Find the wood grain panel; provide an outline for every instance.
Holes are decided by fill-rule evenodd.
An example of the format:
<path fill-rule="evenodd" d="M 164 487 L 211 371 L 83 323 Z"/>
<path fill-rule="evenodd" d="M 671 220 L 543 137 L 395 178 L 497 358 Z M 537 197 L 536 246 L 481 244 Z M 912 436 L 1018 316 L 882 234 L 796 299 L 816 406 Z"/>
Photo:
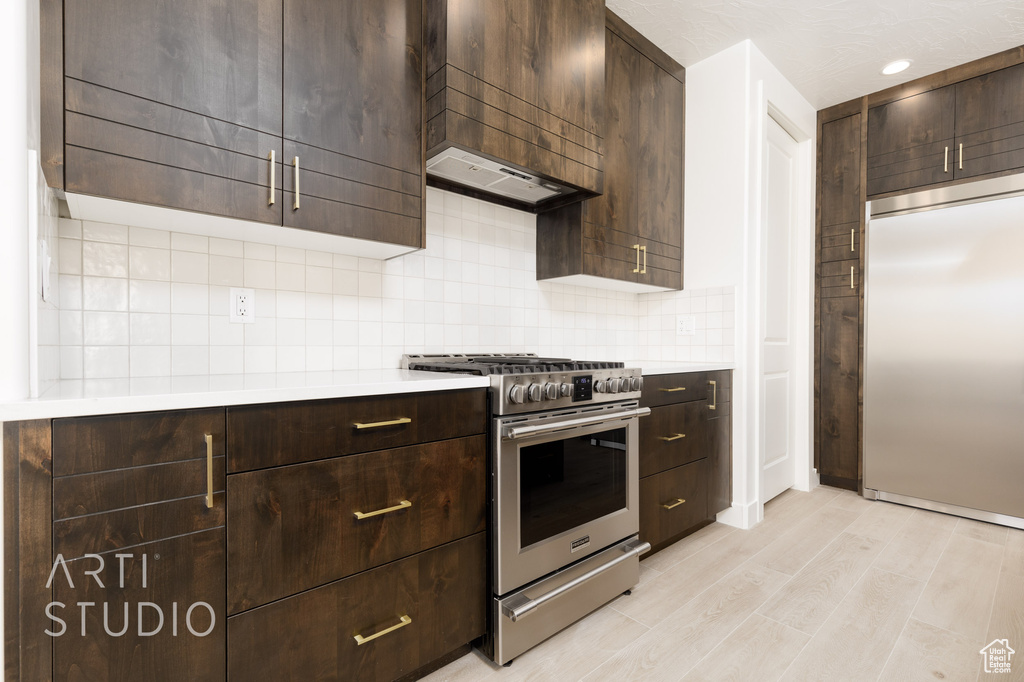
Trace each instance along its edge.
<path fill-rule="evenodd" d="M 955 176 L 960 178 L 1024 167 L 1024 63 L 961 82 L 956 85 L 956 103 L 955 130 L 958 156 Z M 960 148 L 963 144 L 963 164 L 960 163 Z"/>
<path fill-rule="evenodd" d="M 706 405 L 699 400 L 653 408 L 650 415 L 640 420 L 640 474 L 641 478 L 710 456 L 710 436 Z"/>
<path fill-rule="evenodd" d="M 683 231 L 683 130 L 685 110 L 685 87 L 678 80 L 645 57 L 639 60 L 638 134 L 637 211 L 638 234 L 643 239 L 681 247 Z"/>
<path fill-rule="evenodd" d="M 231 478 L 228 501 L 232 522 L 228 566 L 229 584 L 228 613 L 236 613 L 483 530 L 485 526 L 486 441 L 483 435 L 236 475 Z M 365 513 L 397 505 L 401 501 L 409 501 L 412 506 L 388 514 L 357 520 L 353 512 Z"/>
<path fill-rule="evenodd" d="M 163 412 L 55 419 L 53 427 L 54 476 L 63 476 L 195 459 L 206 458 L 205 434 L 213 434 L 214 456 L 223 456 L 225 451 L 225 425 L 223 408 Z"/>
<path fill-rule="evenodd" d="M 636 255 L 633 245 L 639 242 L 647 248 L 649 264 L 653 262 L 652 257 L 659 256 L 666 260 L 677 261 L 682 259 L 682 249 L 678 246 L 638 238 L 636 232 L 625 232 L 608 227 L 584 221 L 584 235 L 588 238 L 602 243 L 627 249 L 628 258 L 623 259 L 635 261 Z M 588 200 L 582 203 L 584 207 L 590 206 L 593 200 Z"/>
<path fill-rule="evenodd" d="M 128 0 L 64 0 L 65 72 L 69 77 L 278 136 L 282 133 L 282 0 L 183 0 L 171 3 L 145 3 Z"/>
<path fill-rule="evenodd" d="M 270 406 L 260 405 L 229 407 L 227 417 L 229 426 L 228 469 L 231 473 L 281 465 L 486 433 L 486 393 L 483 389 L 446 392 L 285 403 Z M 408 417 L 412 422 L 375 428 L 356 429 L 355 423 L 371 424 Z"/>
<path fill-rule="evenodd" d="M 69 518 L 53 522 L 53 554 L 62 554 L 66 559 L 77 558 L 92 553 L 102 553 L 223 526 L 226 521 L 225 505 L 226 499 L 224 492 L 214 492 L 213 508 L 206 508 L 205 494 L 198 496 L 115 510 L 92 515 Z"/>
<path fill-rule="evenodd" d="M 51 567 L 51 422 L 47 420 L 3 423 L 4 549 L 4 653 L 5 679 L 14 682 L 50 679 L 52 664 L 51 638 L 43 632 L 52 624 L 45 614 L 46 607 L 52 600 L 51 590 L 47 588 L 45 578 Z"/>
<path fill-rule="evenodd" d="M 715 413 L 705 409 L 705 413 L 708 417 L 707 426 L 709 468 L 708 477 L 708 518 L 713 520 L 717 514 L 731 507 L 732 501 L 732 426 L 730 403 L 720 403 Z"/>
<path fill-rule="evenodd" d="M 151 466 L 137 467 L 55 478 L 53 482 L 53 515 L 55 520 L 101 513 L 130 507 L 207 494 L 207 465 L 206 458 Z M 218 456 L 213 459 L 214 491 L 225 491 L 225 456 Z"/>
<path fill-rule="evenodd" d="M 115 682 L 136 682 L 144 680 L 183 680 L 213 682 L 225 679 L 226 656 L 225 571 L 225 529 L 220 528 L 132 548 L 125 560 L 106 553 L 103 570 L 98 576 L 104 587 L 83 572 L 98 568 L 94 558 L 70 562 L 69 569 L 76 584 L 73 590 L 58 571 L 54 584 L 54 598 L 68 607 L 53 611 L 68 623 L 65 635 L 53 638 L 54 680 L 65 682 L 100 680 Z M 162 627 L 152 637 L 139 633 L 156 631 L 160 619 L 152 606 L 139 609 L 142 602 L 154 603 L 163 613 Z M 201 602 L 213 608 L 212 628 L 209 609 L 198 605 L 187 619 L 189 609 Z M 95 605 L 84 610 L 74 606 L 79 602 L 90 602 Z M 104 631 L 116 633 L 127 625 L 127 630 L 122 636 L 110 636 Z M 197 637 L 188 628 L 190 623 L 195 633 L 208 633 Z M 128 606 L 128 623 L 123 617 Z M 87 636 L 80 636 L 84 626 Z M 105 620 L 104 604 L 109 617 Z"/>
<path fill-rule="evenodd" d="M 707 463 L 704 459 L 640 479 L 640 538 L 659 548 L 705 522 L 707 518 Z M 674 505 L 672 509 L 665 508 Z"/>
<path fill-rule="evenodd" d="M 482 635 L 485 629 L 486 534 L 480 533 L 455 542 L 241 614 L 228 619 L 228 680 L 274 679 L 283 682 L 303 682 L 314 679 L 378 681 L 384 682 L 396 679 Z M 400 616 L 409 616 L 409 624 L 359 647 L 353 635 L 368 636 L 400 623 Z"/>
<path fill-rule="evenodd" d="M 858 298 L 827 298 L 823 290 L 821 304 L 821 334 L 819 342 L 820 366 L 820 396 L 818 420 L 819 442 L 819 474 L 852 481 L 855 485 L 859 479 L 858 462 L 859 439 L 858 434 L 859 370 L 859 355 L 858 340 L 860 323 Z"/>
<path fill-rule="evenodd" d="M 829 234 L 824 228 L 832 225 L 859 224 L 862 207 L 860 200 L 860 142 L 861 118 L 859 114 L 823 124 L 821 129 L 820 208 L 823 234 Z"/>
<path fill-rule="evenodd" d="M 385 166 L 381 164 L 293 141 L 287 140 L 284 146 L 284 161 L 289 168 L 294 156 L 299 156 L 302 172 L 309 171 L 373 187 L 386 189 L 418 197 L 423 193 L 423 179 L 420 173 L 411 173 Z M 283 180 L 291 183 L 290 169 L 282 176 Z M 305 193 L 306 182 L 302 182 L 302 188 Z"/>
<path fill-rule="evenodd" d="M 64 190 L 64 100 L 63 85 L 64 81 L 63 0 L 40 0 L 39 5 L 40 131 L 40 162 L 47 185 L 58 190 Z"/>
<path fill-rule="evenodd" d="M 300 210 L 293 210 L 294 194 L 288 190 L 282 193 L 284 206 L 284 225 L 291 228 L 304 229 L 371 241 L 410 246 L 414 248 L 423 248 L 425 243 L 425 230 L 422 218 L 406 216 L 377 209 L 301 195 Z"/>
<path fill-rule="evenodd" d="M 696 400 L 703 401 L 709 398 L 707 373 L 701 372 L 645 375 L 641 401 L 642 406 L 652 407 Z"/>

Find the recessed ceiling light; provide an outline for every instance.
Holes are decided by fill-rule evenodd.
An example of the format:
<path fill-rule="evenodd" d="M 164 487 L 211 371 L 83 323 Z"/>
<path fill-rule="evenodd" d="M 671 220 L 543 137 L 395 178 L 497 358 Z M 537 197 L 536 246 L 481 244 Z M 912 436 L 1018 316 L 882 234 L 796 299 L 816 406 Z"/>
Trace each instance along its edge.
<path fill-rule="evenodd" d="M 911 60 L 905 59 L 901 59 L 892 62 L 883 67 L 882 74 L 887 75 L 891 75 L 899 73 L 907 69 L 911 65 Z"/>

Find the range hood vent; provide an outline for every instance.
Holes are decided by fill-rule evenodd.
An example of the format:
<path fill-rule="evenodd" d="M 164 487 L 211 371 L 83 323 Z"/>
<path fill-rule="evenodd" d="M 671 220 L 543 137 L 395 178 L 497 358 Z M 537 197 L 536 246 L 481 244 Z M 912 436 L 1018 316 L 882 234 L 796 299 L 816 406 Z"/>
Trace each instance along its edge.
<path fill-rule="evenodd" d="M 560 195 L 574 193 L 576 190 L 519 170 L 507 167 L 508 165 L 488 160 L 455 147 L 447 147 L 427 160 L 427 171 L 428 175 L 484 192 L 534 205 Z"/>

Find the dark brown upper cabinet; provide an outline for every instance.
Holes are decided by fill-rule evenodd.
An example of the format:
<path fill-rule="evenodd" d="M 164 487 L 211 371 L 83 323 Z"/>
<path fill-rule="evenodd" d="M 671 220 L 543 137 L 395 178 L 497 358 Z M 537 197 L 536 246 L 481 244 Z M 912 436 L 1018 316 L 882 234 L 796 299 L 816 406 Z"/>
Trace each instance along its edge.
<path fill-rule="evenodd" d="M 1024 168 L 1024 63 L 957 83 L 955 126 L 957 160 L 954 177 L 963 178 Z"/>
<path fill-rule="evenodd" d="M 54 122 L 53 109 L 63 112 L 63 128 L 51 124 L 43 133 L 48 182 L 70 194 L 111 199 L 344 236 L 390 245 L 382 252 L 364 249 L 359 255 L 393 256 L 424 245 L 422 4 L 420 0 L 355 0 L 339 3 L 302 0 L 177 1 L 87 0 L 43 1 L 41 18 L 47 37 L 63 29 L 63 62 L 43 51 L 43 109 Z M 73 212 L 79 204 L 68 199 Z"/>
<path fill-rule="evenodd" d="M 868 121 L 868 196 L 877 195 L 946 181 L 1013 171 L 1024 168 L 1024 64 L 1019 64 L 869 109 Z"/>
<path fill-rule="evenodd" d="M 572 0 L 568 2 L 546 2 L 542 0 L 481 0 L 470 2 L 427 0 L 427 71 L 427 172 L 434 184 L 484 198 L 535 210 L 603 192 L 602 144 L 604 133 L 604 2 L 600 0 Z"/>
<path fill-rule="evenodd" d="M 683 176 L 685 95 L 684 70 L 610 11 L 606 33 L 605 194 L 540 214 L 537 225 L 537 279 L 572 278 L 561 280 L 638 291 L 673 290 L 682 289 Z"/>
<path fill-rule="evenodd" d="M 926 92 L 870 109 L 868 113 L 867 194 L 872 195 L 908 189 L 953 179 L 954 157 L 954 86 L 948 86 Z"/>
<path fill-rule="evenodd" d="M 284 160 L 290 167 L 285 174 L 284 225 L 419 247 L 423 245 L 422 54 L 422 9 L 419 0 L 347 0 L 338 3 L 319 0 L 284 0 Z M 299 183 L 299 202 L 296 198 L 296 177 Z"/>

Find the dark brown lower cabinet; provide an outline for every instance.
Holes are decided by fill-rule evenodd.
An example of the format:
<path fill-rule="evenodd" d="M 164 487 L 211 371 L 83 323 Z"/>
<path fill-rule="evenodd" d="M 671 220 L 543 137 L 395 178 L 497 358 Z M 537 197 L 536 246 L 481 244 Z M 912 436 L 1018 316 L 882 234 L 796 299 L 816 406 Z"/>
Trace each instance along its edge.
<path fill-rule="evenodd" d="M 859 365 L 860 301 L 858 297 L 821 298 L 819 347 L 820 369 L 818 429 L 818 471 L 823 484 L 857 490 L 860 478 L 859 463 L 859 398 L 860 392 Z"/>
<path fill-rule="evenodd" d="M 74 587 L 69 586 L 60 568 L 54 579 L 53 600 L 62 604 L 50 612 L 63 622 L 51 621 L 50 630 L 62 634 L 53 638 L 53 679 L 70 682 L 99 681 L 119 682 L 170 681 L 182 680 L 213 682 L 225 679 L 226 659 L 225 567 L 225 531 L 224 527 L 101 554 L 104 568 L 94 578 L 90 573 L 100 567 L 100 559 L 93 557 L 76 558 L 67 564 Z"/>
<path fill-rule="evenodd" d="M 384 682 L 400 678 L 483 635 L 485 624 L 486 562 L 486 533 L 477 534 L 238 615 L 228 620 L 228 679 L 232 681 L 271 680 L 278 682 L 336 681 L 341 682 Z"/>
<path fill-rule="evenodd" d="M 715 520 L 716 514 L 731 506 L 732 497 L 731 460 L 731 371 L 714 371 L 645 376 L 641 404 L 651 408 L 651 414 L 640 421 L 640 538 L 650 543 L 655 552 Z"/>

